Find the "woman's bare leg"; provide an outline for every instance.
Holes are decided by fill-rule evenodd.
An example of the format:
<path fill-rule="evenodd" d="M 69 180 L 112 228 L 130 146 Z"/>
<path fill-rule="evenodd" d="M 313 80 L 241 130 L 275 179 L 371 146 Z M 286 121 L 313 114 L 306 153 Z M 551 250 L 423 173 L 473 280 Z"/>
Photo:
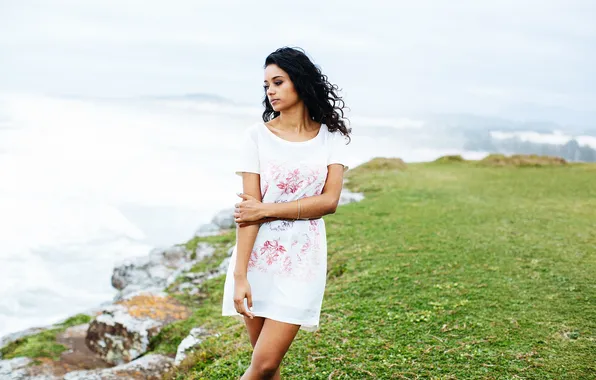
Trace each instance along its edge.
<path fill-rule="evenodd" d="M 285 323 L 265 318 L 255 345 L 250 366 L 241 378 L 241 380 L 253 380 L 276 379 L 275 376 L 279 376 L 280 365 L 283 358 L 294 339 L 301 325 L 298 325 Z"/>
<path fill-rule="evenodd" d="M 256 343 L 266 318 L 256 316 L 252 319 L 245 316 L 244 315 L 244 319 L 248 334 L 249 334 L 250 342 L 253 348 L 255 347 Z"/>
<path fill-rule="evenodd" d="M 256 344 L 263 326 L 265 318 L 261 317 L 254 317 L 254 319 L 251 319 L 245 316 L 244 317 L 246 326 L 249 336 L 252 347 L 254 348 Z M 276 372 L 272 379 L 273 380 L 281 380 L 281 369 L 279 366 Z"/>

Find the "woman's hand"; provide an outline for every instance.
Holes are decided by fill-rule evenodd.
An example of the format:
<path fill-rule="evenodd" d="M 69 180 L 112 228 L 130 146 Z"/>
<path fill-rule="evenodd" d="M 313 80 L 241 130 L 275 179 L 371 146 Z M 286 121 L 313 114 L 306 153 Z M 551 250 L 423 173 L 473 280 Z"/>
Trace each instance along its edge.
<path fill-rule="evenodd" d="M 238 223 L 256 222 L 265 217 L 264 213 L 263 204 L 252 196 L 247 194 L 241 193 L 236 194 L 244 200 L 239 203 L 235 204 L 235 210 L 234 214 L 235 222 Z"/>
<path fill-rule="evenodd" d="M 234 288 L 234 295 L 233 299 L 235 308 L 238 313 L 250 318 L 253 319 L 254 315 L 251 311 L 252 309 L 252 297 L 251 288 L 246 276 L 234 276 L 235 283 Z M 246 310 L 244 303 L 246 297 L 249 310 Z"/>
<path fill-rule="evenodd" d="M 266 218 L 265 218 L 250 222 L 238 223 L 238 227 L 240 227 L 240 228 L 252 225 L 261 224 L 268 222 L 276 221 L 277 220 L 281 220 L 280 218 L 274 217 L 268 217 Z"/>

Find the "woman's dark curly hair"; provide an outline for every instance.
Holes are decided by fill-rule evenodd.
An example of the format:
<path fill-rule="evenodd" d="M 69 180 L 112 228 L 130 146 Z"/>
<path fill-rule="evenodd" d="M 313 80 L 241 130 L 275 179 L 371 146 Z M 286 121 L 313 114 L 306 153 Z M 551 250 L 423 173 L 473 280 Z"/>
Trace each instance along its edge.
<path fill-rule="evenodd" d="M 304 102 L 312 120 L 326 124 L 330 132 L 339 131 L 350 139 L 351 128 L 345 126 L 343 109 L 345 104 L 341 97 L 336 94 L 339 89 L 337 85 L 329 83 L 327 76 L 323 74 L 318 66 L 312 63 L 303 50 L 299 48 L 281 47 L 266 57 L 264 68 L 271 64 L 275 64 L 288 74 L 300 99 Z M 262 117 L 265 122 L 270 121 L 281 113 L 273 110 L 266 93 L 262 104 L 265 108 Z"/>

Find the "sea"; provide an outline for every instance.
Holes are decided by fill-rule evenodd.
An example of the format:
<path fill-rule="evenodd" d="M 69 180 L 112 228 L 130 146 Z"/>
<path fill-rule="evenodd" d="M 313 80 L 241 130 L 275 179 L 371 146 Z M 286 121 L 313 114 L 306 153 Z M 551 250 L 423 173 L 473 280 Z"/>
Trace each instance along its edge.
<path fill-rule="evenodd" d="M 147 255 L 152 249 L 163 248 L 189 240 L 201 225 L 209 222 L 218 211 L 231 208 L 239 200 L 235 193 L 242 190 L 241 177 L 234 174 L 234 164 L 243 130 L 252 123 L 261 121 L 260 106 L 241 104 L 209 95 L 160 96 L 127 98 L 58 96 L 16 93 L 0 93 L 0 336 L 29 328 L 49 325 L 112 300 L 116 292 L 110 284 L 113 267 L 127 259 Z M 408 162 L 429 161 L 445 154 L 460 154 L 469 159 L 481 158 L 486 152 L 467 152 L 460 148 L 431 143 L 432 137 L 421 120 L 353 115 L 350 125 L 353 131 L 349 164 L 352 168 L 375 157 L 399 157 Z"/>

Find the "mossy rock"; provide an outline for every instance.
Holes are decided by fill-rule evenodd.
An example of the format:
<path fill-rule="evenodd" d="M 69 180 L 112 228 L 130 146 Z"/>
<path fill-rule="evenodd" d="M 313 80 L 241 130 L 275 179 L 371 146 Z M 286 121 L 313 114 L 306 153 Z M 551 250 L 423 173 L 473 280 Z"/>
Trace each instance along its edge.
<path fill-rule="evenodd" d="M 59 358 L 60 354 L 68 348 L 56 341 L 56 335 L 66 329 L 66 328 L 90 322 L 91 316 L 84 314 L 78 314 L 60 323 L 56 324 L 55 327 L 40 332 L 32 335 L 21 337 L 1 348 L 0 353 L 3 359 L 10 359 L 22 356 L 32 358 L 51 358 L 55 360 Z"/>

